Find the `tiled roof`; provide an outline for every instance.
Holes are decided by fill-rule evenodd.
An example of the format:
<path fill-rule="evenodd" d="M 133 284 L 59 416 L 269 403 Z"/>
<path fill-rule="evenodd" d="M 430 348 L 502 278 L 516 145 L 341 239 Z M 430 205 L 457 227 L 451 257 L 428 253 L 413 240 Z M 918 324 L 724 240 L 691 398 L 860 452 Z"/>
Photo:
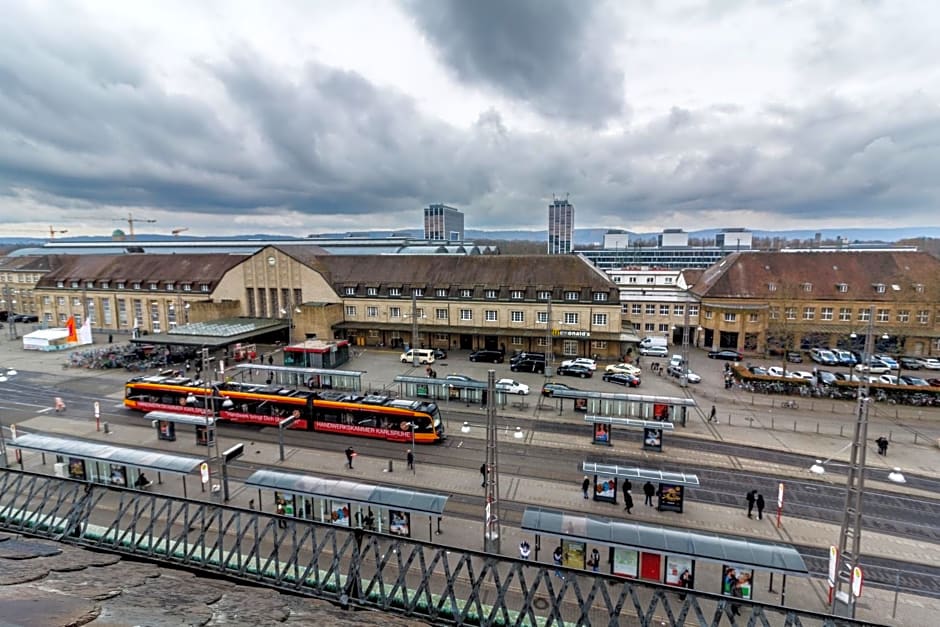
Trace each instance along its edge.
<path fill-rule="evenodd" d="M 62 255 L 35 255 L 37 256 L 7 257 L 0 258 L 0 270 L 9 271 L 23 271 L 46 272 L 53 268 L 58 267 L 62 262 Z"/>
<path fill-rule="evenodd" d="M 84 255 L 62 256 L 62 265 L 48 273 L 37 283 L 37 287 L 55 287 L 58 281 L 112 281 L 174 283 L 195 283 L 215 285 L 229 270 L 246 259 L 248 255 L 222 254 L 126 254 L 122 255 Z"/>
<path fill-rule="evenodd" d="M 856 251 L 852 252 L 741 252 L 732 254 L 707 269 L 693 287 L 693 292 L 705 298 L 782 298 L 796 296 L 817 300 L 856 301 L 860 300 L 887 301 L 940 302 L 940 261 L 927 253 L 904 251 Z M 884 285 L 882 293 L 878 291 L 877 285 Z M 805 289 L 806 284 L 811 284 L 810 289 Z"/>

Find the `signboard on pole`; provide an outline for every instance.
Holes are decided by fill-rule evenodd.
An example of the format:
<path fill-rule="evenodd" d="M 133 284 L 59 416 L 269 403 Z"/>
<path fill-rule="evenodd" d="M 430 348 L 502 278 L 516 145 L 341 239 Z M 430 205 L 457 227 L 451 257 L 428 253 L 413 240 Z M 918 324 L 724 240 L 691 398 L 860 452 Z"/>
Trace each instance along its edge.
<path fill-rule="evenodd" d="M 836 581 L 838 558 L 838 549 L 834 546 L 830 546 L 829 552 L 828 575 L 828 583 L 830 587 L 834 586 Z"/>
<path fill-rule="evenodd" d="M 97 400 L 94 403 L 94 417 L 97 419 L 101 418 L 100 417 L 100 404 Z"/>
<path fill-rule="evenodd" d="M 209 481 L 209 466 L 207 462 L 202 462 L 200 465 L 201 480 L 203 484 L 208 483 Z"/>
<path fill-rule="evenodd" d="M 853 568 L 851 583 L 851 590 L 853 597 L 858 598 L 861 596 L 863 585 L 863 571 L 858 565 Z"/>
<path fill-rule="evenodd" d="M 780 482 L 778 486 L 777 507 L 777 517 L 776 524 L 777 528 L 781 528 L 781 522 L 783 505 L 784 497 L 784 483 Z"/>

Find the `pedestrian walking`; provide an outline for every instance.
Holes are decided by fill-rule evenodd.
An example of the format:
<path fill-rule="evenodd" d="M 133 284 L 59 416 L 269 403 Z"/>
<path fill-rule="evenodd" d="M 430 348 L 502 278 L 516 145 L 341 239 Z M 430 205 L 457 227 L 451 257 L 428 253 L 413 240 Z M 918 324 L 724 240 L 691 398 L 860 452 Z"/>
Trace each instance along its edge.
<path fill-rule="evenodd" d="M 762 517 L 765 506 L 765 502 L 764 498 L 762 494 L 757 494 L 756 504 L 758 515 L 758 519 L 762 521 Z"/>
<path fill-rule="evenodd" d="M 350 446 L 345 449 L 345 454 L 347 461 L 347 469 L 353 469 L 353 458 L 357 455 L 353 448 Z"/>
<path fill-rule="evenodd" d="M 878 455 L 886 456 L 888 446 L 889 442 L 884 436 L 880 436 L 876 441 L 878 448 Z"/>
<path fill-rule="evenodd" d="M 629 491 L 624 491 L 624 501 L 625 505 L 624 509 L 629 513 L 627 514 L 632 514 L 632 508 L 634 507 L 634 503 L 632 495 Z"/>
<path fill-rule="evenodd" d="M 747 517 L 752 519 L 752 515 L 757 495 L 757 490 L 751 490 L 746 494 L 747 510 Z"/>
<path fill-rule="evenodd" d="M 519 545 L 519 550 L 520 558 L 524 560 L 529 560 L 531 549 L 530 544 L 524 538 Z"/>
<path fill-rule="evenodd" d="M 654 486 L 649 480 L 644 484 L 643 488 L 645 499 L 644 504 L 649 506 L 653 506 L 653 497 L 656 491 Z"/>
<path fill-rule="evenodd" d="M 480 470 L 482 477 L 481 487 L 485 487 L 486 485 L 487 473 L 487 467 L 485 463 L 481 465 Z"/>
<path fill-rule="evenodd" d="M 636 363 L 635 361 L 637 367 L 640 367 L 640 355 L 637 355 L 636 359 Z"/>
<path fill-rule="evenodd" d="M 269 366 L 273 365 L 274 360 L 273 355 L 269 355 L 268 358 L 268 364 Z"/>
<path fill-rule="evenodd" d="M 255 503 L 254 499 L 250 499 L 249 502 L 249 509 L 251 510 L 255 510 Z"/>
<path fill-rule="evenodd" d="M 113 343 L 113 334 L 109 334 L 108 337 L 108 343 L 111 344 Z"/>
<path fill-rule="evenodd" d="M 599 569 L 600 555 L 598 549 L 594 548 L 588 561 L 587 564 L 591 568 L 592 572 L 598 573 Z"/>
<path fill-rule="evenodd" d="M 414 470 L 414 456 L 413 451 L 409 449 L 406 456 L 407 466 L 408 469 Z"/>
<path fill-rule="evenodd" d="M 712 405 L 709 416 L 708 421 L 709 422 L 717 422 L 717 413 L 715 405 Z"/>
<path fill-rule="evenodd" d="M 588 476 L 584 476 L 582 483 L 582 490 L 584 499 L 589 499 L 590 480 Z"/>
<path fill-rule="evenodd" d="M 554 551 L 552 556 L 553 562 L 556 567 L 554 574 L 560 579 L 564 579 L 564 576 L 559 568 L 562 566 L 562 560 L 563 554 L 561 545 L 558 545 Z"/>

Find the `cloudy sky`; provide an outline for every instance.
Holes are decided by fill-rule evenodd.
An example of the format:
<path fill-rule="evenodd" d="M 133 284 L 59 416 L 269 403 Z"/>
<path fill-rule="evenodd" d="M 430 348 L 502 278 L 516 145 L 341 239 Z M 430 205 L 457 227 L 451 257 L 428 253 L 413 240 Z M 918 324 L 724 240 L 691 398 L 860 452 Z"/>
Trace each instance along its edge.
<path fill-rule="evenodd" d="M 551 194 L 569 194 L 576 208 L 576 227 L 622 227 L 640 231 L 738 226 L 760 228 L 939 225 L 940 221 L 940 39 L 936 32 L 940 6 L 928 0 L 738 1 L 451 0 L 255 2 L 222 1 L 92 2 L 0 0 L 0 222 L 3 234 L 42 236 L 52 225 L 75 234 L 104 234 L 126 226 L 126 216 L 157 221 L 135 229 L 164 234 L 183 226 L 196 235 L 262 232 L 300 235 L 323 231 L 421 227 L 423 205 L 442 201 L 464 210 L 468 229 L 544 228 Z"/>

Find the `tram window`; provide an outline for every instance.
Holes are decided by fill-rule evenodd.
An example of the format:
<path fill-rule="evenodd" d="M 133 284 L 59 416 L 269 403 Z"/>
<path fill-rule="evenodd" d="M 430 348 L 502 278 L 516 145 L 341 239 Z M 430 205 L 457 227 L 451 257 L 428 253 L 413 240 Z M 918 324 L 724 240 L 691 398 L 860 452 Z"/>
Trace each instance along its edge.
<path fill-rule="evenodd" d="M 317 419 L 324 422 L 335 423 L 341 423 L 343 422 L 342 418 L 343 416 L 342 412 L 334 411 L 317 411 Z"/>

